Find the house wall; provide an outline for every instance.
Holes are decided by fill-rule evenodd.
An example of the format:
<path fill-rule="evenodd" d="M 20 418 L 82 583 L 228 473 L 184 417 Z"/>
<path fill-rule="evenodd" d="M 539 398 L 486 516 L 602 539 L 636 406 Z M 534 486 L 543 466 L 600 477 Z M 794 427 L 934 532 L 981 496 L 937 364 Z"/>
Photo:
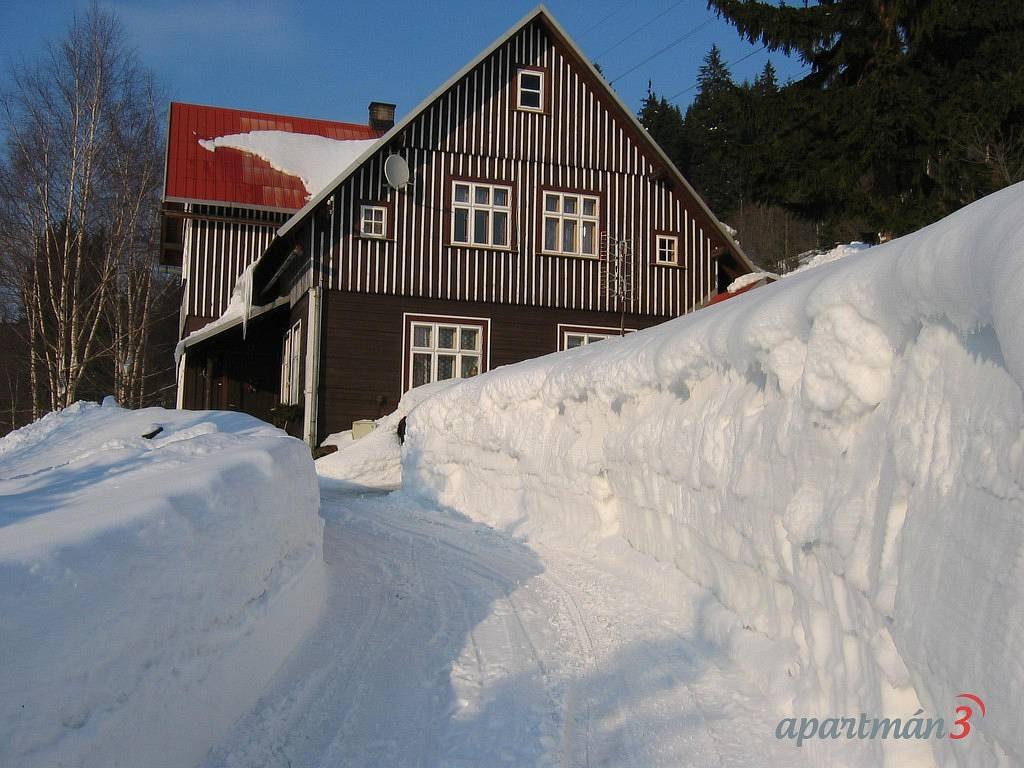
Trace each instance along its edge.
<path fill-rule="evenodd" d="M 247 208 L 207 205 L 189 204 L 184 207 L 186 216 L 183 240 L 182 277 L 185 287 L 181 312 L 181 331 L 183 336 L 200 328 L 213 319 L 219 318 L 226 308 L 238 276 L 266 250 L 276 230 L 289 216 L 285 213 Z"/>
<path fill-rule="evenodd" d="M 379 418 L 395 409 L 403 389 L 403 374 L 407 361 L 404 343 L 405 313 L 484 318 L 490 320 L 489 347 L 489 369 L 557 351 L 559 343 L 558 324 L 618 329 L 621 317 L 616 313 L 517 306 L 505 304 L 441 300 L 418 297 L 377 296 L 353 292 L 324 291 L 318 442 L 330 434 L 349 429 L 354 419 Z M 658 323 L 664 319 L 645 315 L 626 314 L 626 328 L 638 330 Z"/>
<path fill-rule="evenodd" d="M 681 185 L 672 183 L 660 160 L 629 120 L 539 19 L 525 27 L 427 108 L 392 143 L 369 158 L 293 235 L 310 257 L 311 270 L 323 272 L 313 282 L 342 291 L 608 312 L 618 308 L 602 277 L 599 259 L 541 254 L 542 193 L 545 188 L 594 193 L 601 199 L 601 229 L 616 238 L 627 238 L 632 246 L 633 305 L 640 313 L 664 317 L 680 315 L 704 303 L 718 291 L 717 256 L 726 245 L 702 208 Z M 510 249 L 500 250 L 450 245 L 451 181 L 456 178 L 506 182 L 512 187 L 514 206 Z M 543 115 L 514 109 L 515 75 L 520 67 L 542 67 L 548 82 L 548 105 Z M 359 205 L 372 202 L 387 205 L 392 220 L 386 241 L 358 236 Z M 412 186 L 397 192 L 386 185 L 382 165 L 391 151 L 405 156 L 416 179 Z M 678 235 L 681 254 L 680 266 L 656 265 L 654 249 L 656 232 Z"/>

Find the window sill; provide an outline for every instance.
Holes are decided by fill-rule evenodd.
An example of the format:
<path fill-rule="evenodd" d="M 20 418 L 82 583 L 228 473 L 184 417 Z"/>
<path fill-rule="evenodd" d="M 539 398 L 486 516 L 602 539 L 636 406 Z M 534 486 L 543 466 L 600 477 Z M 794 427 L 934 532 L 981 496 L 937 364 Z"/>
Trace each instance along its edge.
<path fill-rule="evenodd" d="M 674 269 L 686 269 L 685 265 L 677 263 L 667 262 L 661 262 L 655 261 L 650 263 L 657 267 L 662 267 Z"/>
<path fill-rule="evenodd" d="M 549 257 L 554 257 L 576 259 L 591 261 L 599 261 L 601 260 L 599 255 L 576 254 L 556 252 L 540 251 L 538 255 Z"/>
<path fill-rule="evenodd" d="M 467 250 L 481 250 L 502 253 L 516 253 L 518 250 L 508 246 L 500 246 L 477 244 L 456 243 L 450 242 L 444 244 L 444 248 Z"/>

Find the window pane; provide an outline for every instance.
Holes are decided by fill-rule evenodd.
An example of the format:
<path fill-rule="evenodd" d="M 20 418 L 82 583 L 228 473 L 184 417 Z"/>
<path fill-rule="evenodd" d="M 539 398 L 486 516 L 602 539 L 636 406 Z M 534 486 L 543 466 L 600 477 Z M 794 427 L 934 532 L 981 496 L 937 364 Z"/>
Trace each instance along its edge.
<path fill-rule="evenodd" d="M 607 338 L 606 336 L 595 335 L 587 336 L 587 344 L 591 344 Z"/>
<path fill-rule="evenodd" d="M 596 200 L 584 198 L 583 203 L 583 211 L 584 215 L 591 216 L 596 216 Z"/>
<path fill-rule="evenodd" d="M 552 212 L 559 212 L 559 196 L 550 194 L 545 195 L 545 210 Z"/>
<path fill-rule="evenodd" d="M 460 374 L 461 378 L 468 378 L 477 375 L 479 372 L 479 357 L 472 355 L 462 355 L 460 365 Z"/>
<path fill-rule="evenodd" d="M 582 237 L 581 250 L 583 254 L 590 255 L 595 255 L 595 234 L 596 226 L 593 222 L 585 221 L 582 226 Z"/>
<path fill-rule="evenodd" d="M 432 327 L 428 325 L 414 325 L 413 330 L 413 346 L 424 348 L 428 348 L 432 346 L 431 341 L 432 331 Z"/>
<path fill-rule="evenodd" d="M 490 199 L 490 188 L 485 186 L 477 186 L 475 189 L 475 202 L 479 204 L 488 204 Z"/>
<path fill-rule="evenodd" d="M 525 72 L 521 74 L 520 84 L 522 88 L 535 91 L 539 91 L 541 87 L 541 78 L 540 74 L 534 73 L 527 73 Z"/>
<path fill-rule="evenodd" d="M 468 227 L 468 209 L 457 208 L 455 211 L 453 240 L 456 242 L 469 242 Z"/>
<path fill-rule="evenodd" d="M 496 206 L 506 207 L 508 204 L 508 190 L 501 188 L 495 188 L 493 192 L 493 204 Z"/>
<path fill-rule="evenodd" d="M 445 355 L 439 354 L 437 357 L 437 381 L 450 379 L 455 377 L 455 371 L 456 355 Z"/>
<path fill-rule="evenodd" d="M 465 184 L 456 184 L 455 189 L 454 198 L 456 202 L 469 202 L 469 186 Z"/>
<path fill-rule="evenodd" d="M 474 243 L 487 244 L 489 240 L 488 224 L 489 224 L 489 212 L 485 210 L 483 211 L 474 211 Z"/>
<path fill-rule="evenodd" d="M 456 333 L 456 327 L 440 326 L 438 328 L 437 346 L 441 349 L 455 349 Z"/>
<path fill-rule="evenodd" d="M 570 196 L 565 196 L 564 199 L 564 212 L 570 214 L 575 214 L 577 210 L 577 198 Z"/>
<path fill-rule="evenodd" d="M 507 236 L 508 215 L 503 212 L 494 212 L 492 216 L 493 232 L 492 242 L 494 245 L 501 246 L 507 245 L 508 241 Z"/>
<path fill-rule="evenodd" d="M 479 351 L 479 331 L 476 329 L 472 329 L 462 328 L 460 335 L 460 350 L 466 350 Z"/>
<path fill-rule="evenodd" d="M 431 382 L 431 355 L 423 353 L 413 353 L 412 378 L 412 386 L 417 387 Z"/>
<path fill-rule="evenodd" d="M 520 105 L 526 107 L 534 109 L 540 109 L 541 102 L 540 101 L 540 94 L 536 92 L 524 91 L 520 91 Z"/>
<path fill-rule="evenodd" d="M 558 228 L 559 220 L 554 218 L 545 217 L 545 227 L 544 248 L 546 251 L 553 252 L 558 250 Z"/>
<path fill-rule="evenodd" d="M 566 334 L 566 348 L 569 349 L 575 348 L 585 344 L 585 337 L 583 336 L 572 334 Z"/>
<path fill-rule="evenodd" d="M 565 220 L 562 224 L 563 229 L 562 248 L 562 252 L 572 253 L 576 253 L 576 231 L 577 225 L 575 221 L 571 220 Z"/>

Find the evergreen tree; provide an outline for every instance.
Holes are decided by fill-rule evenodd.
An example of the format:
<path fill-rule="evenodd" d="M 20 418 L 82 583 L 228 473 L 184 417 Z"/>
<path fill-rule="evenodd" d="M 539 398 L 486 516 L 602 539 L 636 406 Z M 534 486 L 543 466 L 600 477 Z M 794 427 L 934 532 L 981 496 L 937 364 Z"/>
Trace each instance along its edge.
<path fill-rule="evenodd" d="M 698 73 L 698 93 L 685 114 L 683 140 L 690 155 L 687 171 L 689 179 L 715 211 L 729 211 L 735 207 L 742 195 L 743 179 L 740 158 L 744 107 L 742 90 L 734 82 L 717 46 L 713 44 Z"/>
<path fill-rule="evenodd" d="M 920 226 L 1024 173 L 1024 129 L 1024 73 L 1015 49 L 1024 35 L 1024 4 L 1008 0 L 968 0 L 954 4 L 937 0 L 820 0 L 816 5 L 788 6 L 753 0 L 710 0 L 709 5 L 734 24 L 745 38 L 802 58 L 812 69 L 804 79 L 781 89 L 770 114 L 779 140 L 769 150 L 779 178 L 758 191 L 766 199 L 781 201 L 793 210 L 835 223 L 861 216 L 877 229 L 899 233 Z"/>
<path fill-rule="evenodd" d="M 648 91 L 637 117 L 654 140 L 658 143 L 672 161 L 684 174 L 688 174 L 689 156 L 683 134 L 683 116 L 678 107 L 670 103 L 663 97 L 658 97 L 653 91 L 652 84 L 649 82 Z"/>

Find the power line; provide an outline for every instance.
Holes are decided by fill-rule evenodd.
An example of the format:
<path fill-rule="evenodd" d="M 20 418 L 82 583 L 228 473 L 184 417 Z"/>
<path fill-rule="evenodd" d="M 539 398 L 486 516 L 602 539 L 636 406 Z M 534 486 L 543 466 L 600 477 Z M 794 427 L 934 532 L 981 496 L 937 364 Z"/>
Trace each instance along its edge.
<path fill-rule="evenodd" d="M 674 47 L 695 34 L 702 29 L 716 20 L 713 18 L 709 18 L 680 37 L 657 51 L 626 71 L 609 81 L 610 85 L 657 57 Z"/>
<path fill-rule="evenodd" d="M 665 15 L 686 1 L 684 0 L 678 0 L 678 1 L 651 19 L 622 38 L 618 41 L 595 56 L 595 60 L 599 60 L 608 53 L 615 49 L 641 31 L 646 28 Z"/>
<path fill-rule="evenodd" d="M 740 63 L 765 50 L 768 46 L 762 46 L 762 47 L 748 53 L 736 60 L 729 62 L 725 65 L 728 68 Z M 698 87 L 699 83 L 695 83 L 667 98 L 668 101 L 674 101 L 680 96 Z"/>
<path fill-rule="evenodd" d="M 594 30 L 606 21 L 619 12 L 633 0 L 625 0 L 611 11 L 581 33 L 577 39 L 581 39 Z"/>

